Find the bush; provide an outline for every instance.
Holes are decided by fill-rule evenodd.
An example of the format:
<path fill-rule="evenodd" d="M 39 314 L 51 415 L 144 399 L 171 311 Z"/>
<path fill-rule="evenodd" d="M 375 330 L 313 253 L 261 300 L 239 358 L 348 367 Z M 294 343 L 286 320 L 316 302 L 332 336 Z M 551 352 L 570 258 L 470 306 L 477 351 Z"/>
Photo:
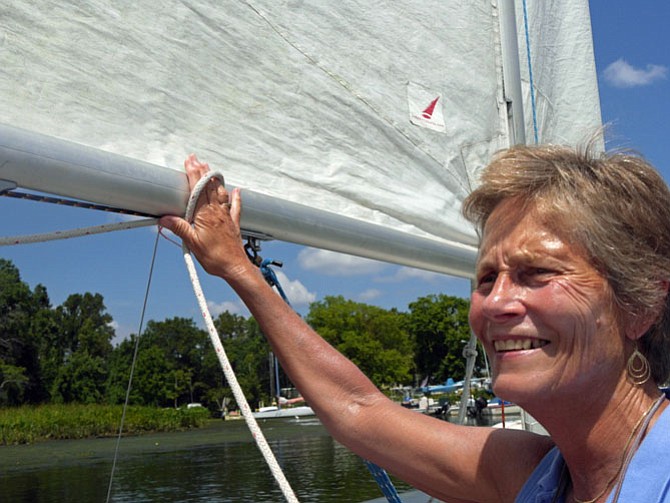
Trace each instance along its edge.
<path fill-rule="evenodd" d="M 122 406 L 69 404 L 61 405 L 25 406 L 17 408 L 0 409 L 0 445 L 24 444 L 57 439 L 75 439 L 114 436 L 118 434 L 123 411 Z M 178 431 L 202 426 L 208 420 L 208 410 L 203 408 L 185 409 L 167 409 L 133 406 L 127 409 L 123 430 L 123 435 L 135 435 L 154 432 Z"/>

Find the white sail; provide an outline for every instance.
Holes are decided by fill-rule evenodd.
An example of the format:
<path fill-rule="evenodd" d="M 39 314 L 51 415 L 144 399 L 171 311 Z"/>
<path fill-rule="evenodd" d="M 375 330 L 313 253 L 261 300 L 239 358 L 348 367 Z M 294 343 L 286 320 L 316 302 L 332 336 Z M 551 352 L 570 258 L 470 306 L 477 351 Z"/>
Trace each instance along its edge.
<path fill-rule="evenodd" d="M 509 144 L 508 102 L 510 93 L 503 82 L 503 61 L 518 58 L 526 134 L 530 142 L 536 127 L 540 142 L 578 143 L 599 126 L 600 118 L 587 0 L 516 1 L 518 52 L 512 55 L 501 43 L 502 7 L 492 0 L 391 2 L 303 0 L 184 1 L 140 2 L 13 0 L 0 6 L 0 136 L 0 179 L 24 187 L 153 213 L 182 212 L 187 187 L 179 166 L 190 151 L 226 173 L 228 183 L 247 189 L 243 225 L 247 230 L 279 239 L 470 277 L 478 243 L 474 232 L 460 217 L 460 203 L 475 183 L 477 173 L 495 151 Z M 533 73 L 533 108 L 527 55 L 529 46 Z"/>

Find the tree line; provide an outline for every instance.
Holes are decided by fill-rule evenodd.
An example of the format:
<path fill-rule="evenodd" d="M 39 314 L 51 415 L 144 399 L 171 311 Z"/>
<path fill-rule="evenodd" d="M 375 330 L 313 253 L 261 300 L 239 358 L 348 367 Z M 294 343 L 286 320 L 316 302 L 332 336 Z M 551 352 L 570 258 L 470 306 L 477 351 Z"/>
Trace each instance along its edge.
<path fill-rule="evenodd" d="M 207 334 L 191 319 L 177 317 L 148 323 L 138 342 L 136 333 L 117 344 L 112 344 L 115 334 L 112 317 L 106 310 L 103 297 L 97 293 L 72 293 L 60 306 L 52 307 L 46 288 L 39 284 L 33 289 L 21 280 L 20 273 L 11 261 L 0 259 L 0 406 L 51 403 L 119 404 L 125 401 L 133 358 L 137 354 L 130 395 L 130 404 L 163 407 L 178 407 L 197 401 L 216 411 L 232 397 Z M 379 386 L 415 385 L 426 377 L 433 383 L 444 382 L 448 376 L 458 380 L 463 378 L 466 364 L 461 352 L 469 336 L 467 300 L 441 294 L 422 297 L 409 304 L 407 312 L 359 303 L 340 296 L 330 296 L 311 304 L 305 321 L 356 364 Z M 270 348 L 255 320 L 224 311 L 214 322 L 243 390 L 252 406 L 272 401 Z M 280 370 L 281 387 L 292 387 Z M 482 369 L 484 356 L 480 352 L 477 368 Z"/>

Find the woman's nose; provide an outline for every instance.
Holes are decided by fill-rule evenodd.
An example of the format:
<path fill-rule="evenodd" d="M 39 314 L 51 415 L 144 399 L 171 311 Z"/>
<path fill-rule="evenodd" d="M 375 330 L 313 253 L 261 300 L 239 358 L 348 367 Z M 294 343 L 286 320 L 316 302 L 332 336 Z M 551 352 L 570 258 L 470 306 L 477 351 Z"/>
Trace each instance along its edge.
<path fill-rule="evenodd" d="M 497 275 L 490 291 L 483 301 L 482 308 L 484 313 L 489 319 L 503 321 L 523 314 L 525 308 L 521 298 L 521 290 L 518 284 L 506 273 Z"/>

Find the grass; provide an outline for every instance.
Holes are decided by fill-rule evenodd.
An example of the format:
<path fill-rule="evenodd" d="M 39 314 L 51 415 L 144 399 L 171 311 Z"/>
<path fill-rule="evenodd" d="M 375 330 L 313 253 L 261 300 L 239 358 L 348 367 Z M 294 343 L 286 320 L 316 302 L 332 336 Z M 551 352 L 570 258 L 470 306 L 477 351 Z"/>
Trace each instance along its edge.
<path fill-rule="evenodd" d="M 26 444 L 57 439 L 75 439 L 114 436 L 118 434 L 123 410 L 121 405 L 95 405 L 69 404 L 61 405 L 26 406 L 15 408 L 0 408 L 0 445 Z M 138 435 L 143 433 L 177 431 L 203 426 L 210 415 L 205 408 L 183 409 L 170 409 L 132 406 L 127 409 L 123 430 L 124 435 Z"/>

